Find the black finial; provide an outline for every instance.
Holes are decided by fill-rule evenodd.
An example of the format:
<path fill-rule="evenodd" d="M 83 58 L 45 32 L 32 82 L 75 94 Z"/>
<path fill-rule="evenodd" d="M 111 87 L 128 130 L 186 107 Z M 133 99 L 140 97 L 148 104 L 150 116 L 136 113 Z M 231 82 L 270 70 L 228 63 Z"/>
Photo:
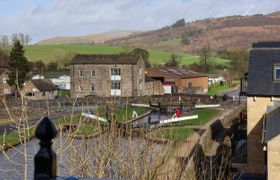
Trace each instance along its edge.
<path fill-rule="evenodd" d="M 56 156 L 55 152 L 51 149 L 52 141 L 52 139 L 56 137 L 57 133 L 57 130 L 55 126 L 52 122 L 48 117 L 44 117 L 40 122 L 37 127 L 35 132 L 35 136 L 40 140 L 40 148 L 36 155 L 35 154 L 34 163 L 35 168 L 34 175 L 34 179 L 37 180 L 45 180 L 54 179 L 56 176 L 56 169 L 57 167 Z"/>

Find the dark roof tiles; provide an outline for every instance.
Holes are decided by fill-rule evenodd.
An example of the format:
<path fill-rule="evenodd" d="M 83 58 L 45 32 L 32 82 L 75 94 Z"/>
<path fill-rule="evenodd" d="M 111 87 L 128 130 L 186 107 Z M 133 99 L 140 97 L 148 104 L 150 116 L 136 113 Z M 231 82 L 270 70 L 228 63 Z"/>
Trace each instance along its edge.
<path fill-rule="evenodd" d="M 53 91 L 57 90 L 57 87 L 48 79 L 35 79 L 31 80 L 32 84 L 40 91 Z"/>
<path fill-rule="evenodd" d="M 280 82 L 273 80 L 273 65 L 275 64 L 279 64 L 280 62 L 280 46 L 279 49 L 272 48 L 272 49 L 267 48 L 263 49 L 252 49 L 250 52 L 249 62 L 248 75 L 248 82 L 247 95 L 250 96 L 280 96 Z"/>
<path fill-rule="evenodd" d="M 71 64 L 137 64 L 139 60 L 139 58 L 134 56 L 126 55 L 103 55 L 85 54 L 77 54 L 72 60 Z"/>

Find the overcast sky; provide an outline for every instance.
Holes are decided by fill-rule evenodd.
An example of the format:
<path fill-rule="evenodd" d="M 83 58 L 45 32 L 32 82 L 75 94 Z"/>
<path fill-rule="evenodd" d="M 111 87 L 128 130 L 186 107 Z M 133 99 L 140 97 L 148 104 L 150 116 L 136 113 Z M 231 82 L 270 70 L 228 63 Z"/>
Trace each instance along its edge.
<path fill-rule="evenodd" d="M 56 36 L 75 35 L 82 35 L 106 32 L 114 30 L 146 30 L 160 28 L 173 23 L 177 20 L 183 18 L 188 21 L 212 17 L 218 17 L 232 15 L 238 15 L 265 14 L 276 11 L 280 11 L 280 4 L 279 0 L 0 0 L 0 35 L 9 35 L 20 32 L 31 35 L 33 42 Z"/>

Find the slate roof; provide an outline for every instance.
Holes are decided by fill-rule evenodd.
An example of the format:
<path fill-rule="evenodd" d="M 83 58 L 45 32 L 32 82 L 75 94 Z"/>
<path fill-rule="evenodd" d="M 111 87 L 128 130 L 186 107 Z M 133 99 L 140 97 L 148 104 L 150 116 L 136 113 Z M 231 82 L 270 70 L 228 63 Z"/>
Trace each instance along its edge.
<path fill-rule="evenodd" d="M 139 57 L 126 55 L 102 55 L 84 54 L 77 54 L 72 60 L 70 64 L 137 64 L 139 60 Z"/>
<path fill-rule="evenodd" d="M 280 81 L 274 81 L 273 78 L 273 65 L 275 64 L 279 64 L 280 62 L 280 42 L 265 42 L 261 43 L 254 43 L 250 52 L 249 61 L 248 76 L 248 80 L 247 95 L 250 96 L 280 96 Z"/>
<path fill-rule="evenodd" d="M 265 130 L 264 141 L 267 142 L 273 138 L 280 134 L 280 107 L 277 107 L 277 108 L 273 110 L 267 114 L 266 115 Z"/>
<path fill-rule="evenodd" d="M 169 78 L 180 79 L 191 78 L 202 77 L 206 77 L 208 76 L 194 71 L 181 68 L 169 68 L 165 67 L 163 68 L 151 68 L 147 70 L 147 76 L 152 77 L 160 77 Z"/>
<path fill-rule="evenodd" d="M 31 80 L 32 84 L 40 91 L 53 91 L 57 90 L 57 87 L 48 79 L 35 79 Z"/>

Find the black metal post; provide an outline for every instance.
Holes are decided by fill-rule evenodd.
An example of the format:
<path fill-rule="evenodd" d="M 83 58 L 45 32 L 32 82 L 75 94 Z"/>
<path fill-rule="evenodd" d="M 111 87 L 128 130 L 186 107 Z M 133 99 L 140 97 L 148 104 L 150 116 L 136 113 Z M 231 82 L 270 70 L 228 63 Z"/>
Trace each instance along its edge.
<path fill-rule="evenodd" d="M 34 168 L 35 166 L 34 175 L 34 179 L 37 180 L 49 180 L 54 179 L 57 175 L 57 166 L 56 155 L 54 151 L 53 151 L 51 147 L 52 143 L 52 139 L 56 137 L 57 133 L 57 130 L 55 126 L 52 122 L 48 117 L 44 117 L 38 125 L 35 132 L 35 136 L 40 140 L 40 148 L 36 155 L 35 154 L 34 163 Z"/>

